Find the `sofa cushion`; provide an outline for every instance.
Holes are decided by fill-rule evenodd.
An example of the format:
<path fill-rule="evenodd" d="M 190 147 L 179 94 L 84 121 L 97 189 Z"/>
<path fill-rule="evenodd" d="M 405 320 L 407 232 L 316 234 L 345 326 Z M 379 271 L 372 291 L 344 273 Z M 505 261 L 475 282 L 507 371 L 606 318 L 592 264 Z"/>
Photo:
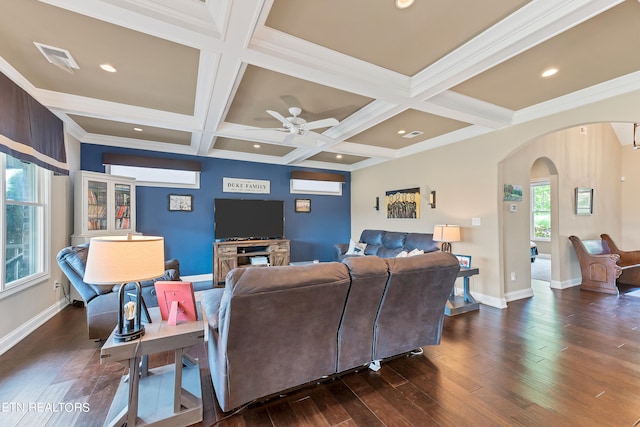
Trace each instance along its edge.
<path fill-rule="evenodd" d="M 365 250 L 365 255 L 376 255 L 379 253 L 378 252 L 382 246 L 381 244 L 367 244 Z"/>
<path fill-rule="evenodd" d="M 391 231 L 385 233 L 382 239 L 382 243 L 384 247 L 390 249 L 403 248 L 404 246 L 405 240 L 407 233 L 399 232 L 389 232 Z"/>
<path fill-rule="evenodd" d="M 378 246 L 383 244 L 383 237 L 386 231 L 380 230 L 370 230 L 366 229 L 361 233 L 360 242 L 366 243 L 367 245 Z"/>
<path fill-rule="evenodd" d="M 425 252 L 433 252 L 439 250 L 437 243 L 433 239 L 433 235 L 428 233 L 408 233 L 405 240 L 404 244 L 404 248 L 410 251 L 414 249 L 419 249 Z"/>

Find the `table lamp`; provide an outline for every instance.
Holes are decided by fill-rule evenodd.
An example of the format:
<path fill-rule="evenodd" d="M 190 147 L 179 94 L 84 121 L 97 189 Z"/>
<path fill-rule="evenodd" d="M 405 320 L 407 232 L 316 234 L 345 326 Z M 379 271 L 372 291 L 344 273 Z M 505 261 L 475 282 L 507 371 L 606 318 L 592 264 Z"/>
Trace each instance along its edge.
<path fill-rule="evenodd" d="M 435 225 L 433 233 L 433 240 L 438 242 L 442 242 L 442 251 L 452 253 L 451 242 L 456 242 L 461 241 L 460 234 L 460 227 L 457 225 L 450 225 L 446 224 L 444 225 Z"/>
<path fill-rule="evenodd" d="M 144 327 L 141 323 L 141 310 L 142 298 L 140 281 L 152 279 L 164 275 L 164 241 L 162 237 L 133 235 L 123 236 L 91 237 L 86 265 L 84 279 L 85 283 L 100 284 L 121 284 L 119 291 L 119 312 L 117 329 L 114 336 L 114 342 L 124 342 L 134 340 L 144 335 Z M 125 286 L 128 292 L 135 291 L 135 301 L 125 302 Z M 133 282 L 135 289 L 131 289 L 131 285 L 126 285 Z"/>

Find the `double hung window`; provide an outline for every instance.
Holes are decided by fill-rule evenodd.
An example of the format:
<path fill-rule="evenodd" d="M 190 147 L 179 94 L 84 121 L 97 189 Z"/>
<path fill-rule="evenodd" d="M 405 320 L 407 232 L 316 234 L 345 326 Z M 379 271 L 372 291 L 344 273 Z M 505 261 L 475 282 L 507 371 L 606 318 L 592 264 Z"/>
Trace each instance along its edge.
<path fill-rule="evenodd" d="M 30 163 L 26 163 L 5 154 L 0 154 L 0 174 L 3 183 L 0 221 L 2 222 L 1 247 L 5 261 L 2 265 L 0 284 L 0 298 L 42 280 L 49 273 L 47 260 L 49 236 L 48 218 L 50 217 L 48 200 L 50 191 L 50 172 Z"/>
<path fill-rule="evenodd" d="M 532 182 L 530 187 L 531 199 L 531 240 L 549 240 L 551 236 L 551 198 L 550 183 L 547 181 L 541 181 L 539 182 Z"/>

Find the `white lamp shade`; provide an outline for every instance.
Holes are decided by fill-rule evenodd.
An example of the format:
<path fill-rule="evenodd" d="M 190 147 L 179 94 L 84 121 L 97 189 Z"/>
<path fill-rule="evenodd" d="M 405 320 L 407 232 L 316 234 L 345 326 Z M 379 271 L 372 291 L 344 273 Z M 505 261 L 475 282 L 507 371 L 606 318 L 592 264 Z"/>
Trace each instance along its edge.
<path fill-rule="evenodd" d="M 445 242 L 456 242 L 461 241 L 460 234 L 460 227 L 457 225 L 434 225 L 433 239 L 434 241 Z"/>
<path fill-rule="evenodd" d="M 84 282 L 94 284 L 117 284 L 147 280 L 164 275 L 164 238 L 155 236 L 129 236 L 119 236 L 97 237 L 91 238 L 85 270 Z"/>

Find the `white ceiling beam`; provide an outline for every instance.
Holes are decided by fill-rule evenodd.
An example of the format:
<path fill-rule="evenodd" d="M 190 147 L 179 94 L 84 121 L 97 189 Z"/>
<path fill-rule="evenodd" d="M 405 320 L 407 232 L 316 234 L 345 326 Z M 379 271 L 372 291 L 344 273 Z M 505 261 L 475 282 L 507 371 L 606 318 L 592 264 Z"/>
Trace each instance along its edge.
<path fill-rule="evenodd" d="M 205 4 L 197 5 L 201 2 L 173 2 L 175 7 L 169 8 L 166 1 L 161 4 L 154 5 L 154 2 L 145 1 L 143 5 L 128 1 L 111 1 L 110 5 L 108 1 L 88 0 L 39 0 L 45 3 L 106 22 L 184 45 L 199 49 L 206 47 L 213 50 L 220 50 L 222 46 L 219 29 Z M 189 3 L 190 10 L 182 7 L 185 3 Z"/>
<path fill-rule="evenodd" d="M 69 114 L 73 114 L 114 121 L 151 126 L 189 132 L 202 130 L 203 124 L 197 120 L 193 116 L 156 110 L 152 109 L 96 99 L 50 91 L 37 89 L 34 96 L 39 102 L 51 109 Z"/>
<path fill-rule="evenodd" d="M 453 87 L 558 34 L 581 23 L 594 16 L 621 3 L 624 0 L 576 0 L 572 1 L 534 0 L 474 38 L 456 50 L 417 74 L 412 79 L 412 96 L 425 100 Z"/>

